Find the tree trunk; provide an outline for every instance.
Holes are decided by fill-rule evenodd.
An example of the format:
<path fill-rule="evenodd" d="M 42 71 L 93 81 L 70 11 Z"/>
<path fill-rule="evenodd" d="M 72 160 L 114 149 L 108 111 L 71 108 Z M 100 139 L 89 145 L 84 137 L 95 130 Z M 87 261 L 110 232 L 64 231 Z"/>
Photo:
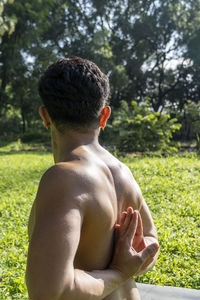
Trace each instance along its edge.
<path fill-rule="evenodd" d="M 8 82 L 7 75 L 7 68 L 5 62 L 3 62 L 2 71 L 1 85 L 0 90 L 0 117 L 2 114 L 2 110 L 4 102 L 4 100 L 5 90 Z"/>
<path fill-rule="evenodd" d="M 1 45 L 1 50 L 0 63 L 2 64 L 1 69 L 0 75 L 1 79 L 0 94 L 0 117 L 2 114 L 2 109 L 4 104 L 5 94 L 5 90 L 9 80 L 8 79 L 8 71 L 7 64 L 8 54 L 4 48 L 8 41 L 8 35 L 7 33 L 3 35 Z"/>
<path fill-rule="evenodd" d="M 26 127 L 25 116 L 23 106 L 23 99 L 21 102 L 21 110 L 22 124 L 22 132 L 25 133 L 26 131 Z"/>

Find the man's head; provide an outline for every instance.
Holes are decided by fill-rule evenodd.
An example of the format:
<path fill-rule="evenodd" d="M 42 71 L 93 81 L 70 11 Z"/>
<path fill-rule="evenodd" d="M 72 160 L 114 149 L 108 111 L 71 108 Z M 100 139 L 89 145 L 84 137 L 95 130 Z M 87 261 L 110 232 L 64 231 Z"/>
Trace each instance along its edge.
<path fill-rule="evenodd" d="M 60 132 L 64 131 L 65 126 L 69 125 L 74 128 L 89 127 L 93 125 L 98 125 L 102 110 L 105 105 L 109 95 L 109 83 L 108 79 L 93 62 L 77 57 L 71 57 L 58 60 L 57 62 L 49 66 L 41 77 L 39 83 L 39 93 L 50 117 L 52 121 Z"/>

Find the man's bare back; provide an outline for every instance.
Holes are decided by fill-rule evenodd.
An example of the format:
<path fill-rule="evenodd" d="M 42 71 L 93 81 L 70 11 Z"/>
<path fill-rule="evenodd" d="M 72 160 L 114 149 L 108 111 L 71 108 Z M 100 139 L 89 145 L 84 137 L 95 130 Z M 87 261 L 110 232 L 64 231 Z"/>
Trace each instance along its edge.
<path fill-rule="evenodd" d="M 68 161 L 59 163 L 46 172 L 50 174 L 51 180 L 58 181 L 54 176 L 62 177 L 62 184 L 56 186 L 57 190 L 53 193 L 59 194 L 63 188 L 63 198 L 65 194 L 64 188 L 68 185 L 69 175 L 70 174 L 70 182 L 71 190 L 75 192 L 76 203 L 70 203 L 71 206 L 77 205 L 77 199 L 83 213 L 80 225 L 80 235 L 78 239 L 78 245 L 74 261 L 74 268 L 81 269 L 86 271 L 99 270 L 103 270 L 107 268 L 111 261 L 113 253 L 115 224 L 119 222 L 121 214 L 128 206 L 132 206 L 136 210 L 140 210 L 142 205 L 142 199 L 140 190 L 127 167 L 120 162 L 108 152 L 100 146 L 95 147 L 83 146 L 75 150 Z M 104 299 L 111 300 L 123 300 L 127 299 L 134 300 L 140 299 L 134 280 L 130 279 L 119 288 Z M 38 203 L 41 199 L 36 199 L 30 221 L 29 232 L 30 238 L 34 229 L 37 224 L 34 224 L 35 212 L 37 206 L 37 214 L 42 214 L 44 218 L 49 218 L 50 214 L 42 210 L 47 209 L 42 204 Z M 152 220 L 148 211 L 143 208 L 143 223 L 147 223 L 150 237 L 156 235 Z M 65 210 L 68 211 L 69 201 L 73 202 L 73 199 L 66 199 L 60 203 L 59 214 L 64 214 Z M 53 210 L 57 209 L 58 204 L 56 198 L 55 202 L 50 205 Z M 65 235 L 65 230 L 59 233 Z M 45 181 L 44 185 L 49 183 Z"/>

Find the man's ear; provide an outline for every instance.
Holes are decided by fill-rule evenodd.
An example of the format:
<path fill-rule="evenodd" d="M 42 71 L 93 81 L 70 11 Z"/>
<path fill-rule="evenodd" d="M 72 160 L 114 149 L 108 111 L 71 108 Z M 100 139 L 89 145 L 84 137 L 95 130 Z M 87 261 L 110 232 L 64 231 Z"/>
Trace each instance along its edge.
<path fill-rule="evenodd" d="M 111 112 L 111 108 L 109 106 L 105 106 L 102 110 L 100 118 L 99 127 L 103 129 L 105 128 L 107 121 L 110 116 Z"/>
<path fill-rule="evenodd" d="M 51 120 L 47 110 L 46 111 L 46 107 L 44 106 L 40 106 L 39 109 L 39 114 L 43 121 L 44 125 L 46 128 L 47 130 L 48 128 L 51 124 Z"/>

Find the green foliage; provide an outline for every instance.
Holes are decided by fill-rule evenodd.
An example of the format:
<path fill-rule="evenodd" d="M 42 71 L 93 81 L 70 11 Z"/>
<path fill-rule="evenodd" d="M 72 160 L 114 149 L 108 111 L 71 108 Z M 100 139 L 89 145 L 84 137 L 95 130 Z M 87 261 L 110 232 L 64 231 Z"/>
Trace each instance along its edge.
<path fill-rule="evenodd" d="M 152 213 L 158 233 L 161 247 L 160 254 L 157 264 L 151 271 L 144 275 L 137 278 L 137 281 L 155 284 L 177 286 L 200 289 L 200 276 L 199 271 L 200 267 L 199 250 L 200 246 L 199 231 L 200 205 L 199 187 L 200 177 L 199 171 L 200 165 L 199 157 L 195 156 L 191 156 L 181 157 L 175 156 L 166 158 L 152 157 L 146 157 L 124 158 L 123 162 L 129 166 L 136 180 L 139 184 L 149 207 Z M 27 223 L 32 203 L 35 197 L 40 178 L 47 168 L 53 164 L 52 155 L 44 152 L 20 153 L 16 151 L 11 154 L 9 147 L 0 148 L 0 175 L 1 179 L 0 194 L 1 201 L 0 206 L 0 236 L 2 237 L 0 245 L 1 266 L 0 275 L 1 280 L 0 285 L 0 299 L 5 300 L 28 300 L 25 284 L 25 269 L 28 243 L 27 230 Z"/>
<path fill-rule="evenodd" d="M 0 136 L 1 140 L 13 141 L 14 140 L 18 137 L 21 131 L 20 124 L 20 117 L 16 114 L 12 114 L 12 117 L 11 115 L 7 115 L 3 117 L 5 118 L 1 118 L 0 123 Z"/>
<path fill-rule="evenodd" d="M 197 146 L 197 150 L 200 154 L 200 137 L 197 133 L 197 138 L 196 136 L 197 140 L 197 143 L 196 148 Z"/>
<path fill-rule="evenodd" d="M 200 135 L 200 101 L 196 102 L 188 101 L 187 102 L 184 106 L 182 112 L 178 112 L 175 108 L 172 113 L 178 120 L 182 125 L 180 132 L 176 133 L 176 138 L 182 139 L 186 141 L 196 141 L 196 150 L 199 151 L 200 147 L 200 139 L 199 141 Z"/>
<path fill-rule="evenodd" d="M 0 117 L 4 118 L 4 113 L 11 106 L 20 111 L 20 115 L 23 125 L 21 128 L 22 133 L 26 130 L 26 125 L 30 128 L 31 121 L 38 120 L 38 108 L 40 104 L 40 100 L 37 91 L 37 84 L 39 75 L 50 62 L 55 61 L 58 52 L 52 46 L 52 42 L 48 42 L 52 38 L 63 36 L 64 32 L 59 28 L 59 22 L 63 23 L 63 14 L 65 11 L 65 7 L 63 7 L 64 0 L 34 0 L 36 1 L 27 0 L 23 1 L 15 0 L 12 5 L 5 4 L 5 14 L 10 17 L 14 15 L 17 20 L 14 32 L 9 36 L 6 31 L 2 37 L 2 41 L 0 44 L 0 59 L 1 63 L 0 74 Z"/>
<path fill-rule="evenodd" d="M 1 41 L 1 37 L 6 33 L 4 32 L 8 32 L 9 35 L 14 31 L 16 20 L 12 15 L 12 17 L 8 17 L 8 16 L 4 14 L 4 7 L 6 3 L 11 4 L 15 1 L 13 0 L 0 0 L 0 43 Z"/>
<path fill-rule="evenodd" d="M 38 109 L 40 101 L 37 91 L 37 83 L 41 72 L 51 63 L 61 56 L 77 55 L 95 61 L 104 72 L 109 75 L 111 87 L 111 95 L 110 100 L 112 108 L 118 108 L 122 99 L 130 104 L 133 98 L 142 104 L 147 97 L 151 107 L 155 111 L 160 111 L 168 107 L 170 111 L 174 106 L 180 113 L 188 99 L 195 103 L 200 100 L 199 85 L 200 76 L 199 67 L 199 46 L 200 24 L 199 20 L 200 0 L 191 0 L 145 1 L 127 1 L 119 0 L 114 3 L 110 0 L 106 1 L 100 1 L 88 0 L 86 5 L 83 1 L 67 0 L 26 0 L 22 1 L 16 0 L 2 0 L 3 14 L 10 20 L 15 20 L 15 31 L 4 31 L 0 45 L 0 115 L 2 121 L 11 106 L 20 112 L 16 126 L 23 132 L 32 128 L 38 121 Z"/>
<path fill-rule="evenodd" d="M 197 103 L 193 103 L 195 102 L 188 101 L 186 105 L 185 103 L 184 110 L 184 112 L 187 119 L 188 119 L 188 123 L 191 123 L 193 131 L 195 134 L 200 133 L 200 101 Z"/>
<path fill-rule="evenodd" d="M 148 96 L 153 111 L 160 111 L 168 107 L 175 107 L 178 111 L 182 110 L 188 99 L 195 103 L 200 100 L 199 85 L 200 76 L 199 65 L 200 59 L 199 50 L 200 20 L 199 16 L 200 6 L 200 0 L 176 0 L 160 1 L 154 0 L 129 1 L 119 0 L 114 2 L 110 0 L 104 1 L 88 0 L 87 2 L 74 0 L 26 0 L 22 1 L 16 0 L 1 0 L 6 18 L 16 20 L 15 29 L 9 36 L 8 31 L 4 31 L 0 45 L 0 113 L 4 118 L 4 113 L 10 105 L 19 110 L 23 126 L 20 127 L 23 132 L 39 119 L 37 112 L 40 101 L 37 91 L 37 85 L 38 77 L 45 68 L 59 57 L 75 55 L 84 57 L 94 61 L 109 77 L 111 85 L 111 108 L 118 108 L 122 99 L 130 103 L 133 98 L 142 103 Z"/>
<path fill-rule="evenodd" d="M 50 140 L 50 132 L 33 131 L 28 131 L 21 135 L 21 141 L 24 143 L 28 143 L 33 142 L 33 141 L 37 143 L 38 142 L 49 142 Z"/>
<path fill-rule="evenodd" d="M 186 105 L 184 107 L 184 119 L 185 131 L 187 132 L 188 136 L 189 137 L 193 138 L 198 136 L 199 134 L 200 136 L 200 101 L 197 103 L 193 103 L 195 102 L 188 101 Z"/>
<path fill-rule="evenodd" d="M 181 125 L 177 123 L 177 119 L 170 119 L 170 116 L 167 114 L 156 112 L 150 109 L 148 101 L 147 101 L 140 106 L 136 101 L 132 101 L 130 106 L 124 101 L 122 101 L 120 109 L 114 113 L 114 119 L 112 125 L 113 133 L 113 138 L 120 150 L 123 150 L 127 152 L 136 151 L 145 151 L 166 150 L 170 148 L 170 140 L 174 132 L 180 129 Z"/>

